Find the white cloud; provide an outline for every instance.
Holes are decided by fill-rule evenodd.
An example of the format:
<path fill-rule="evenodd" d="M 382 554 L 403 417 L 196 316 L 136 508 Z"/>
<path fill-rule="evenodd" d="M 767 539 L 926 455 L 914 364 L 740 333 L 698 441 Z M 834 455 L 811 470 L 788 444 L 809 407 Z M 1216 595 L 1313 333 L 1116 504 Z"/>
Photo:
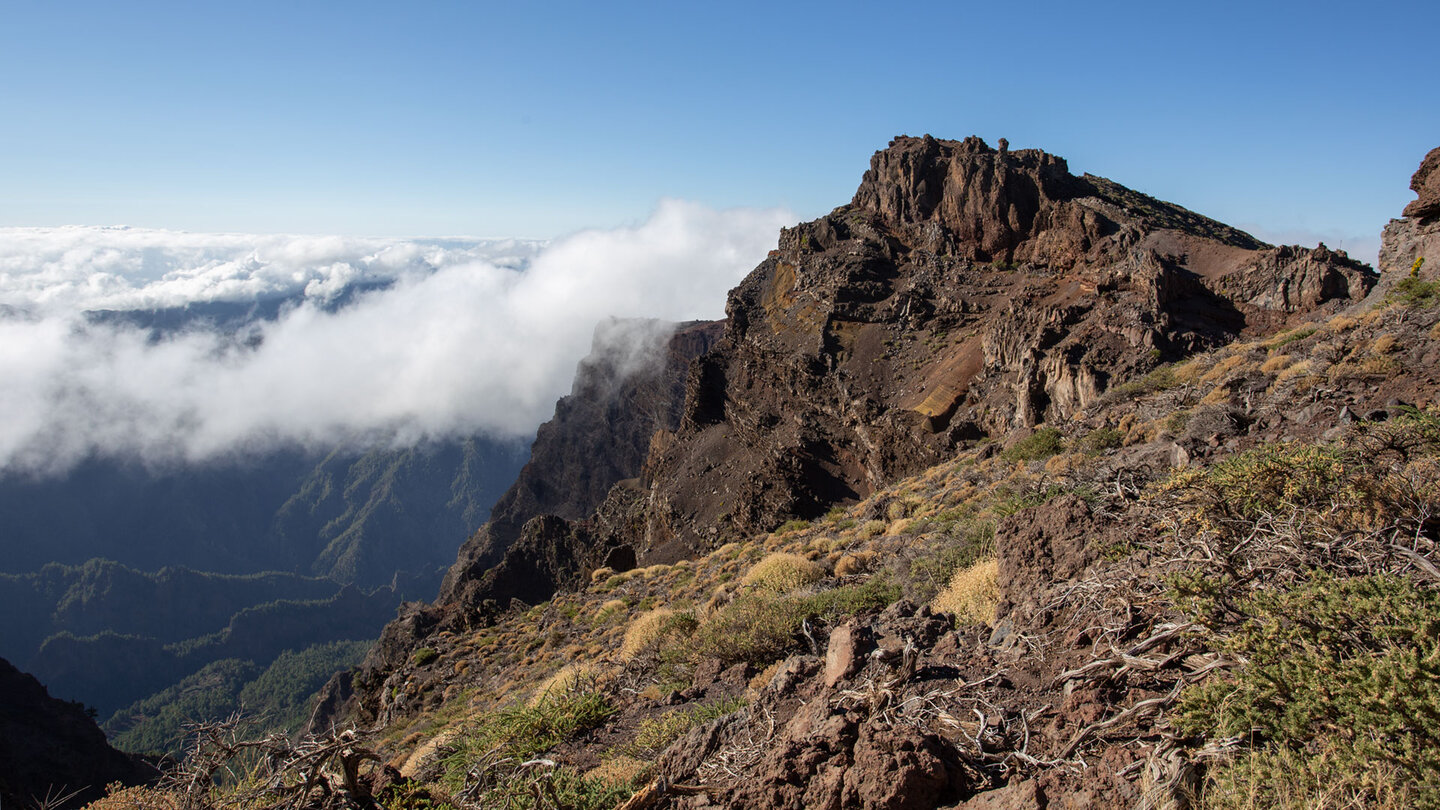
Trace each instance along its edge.
<path fill-rule="evenodd" d="M 583 232 L 548 244 L 509 241 L 401 240 L 187 233 L 102 228 L 0 229 L 0 305 L 13 308 L 0 327 L 0 470 L 58 471 L 91 453 L 139 458 L 150 464 L 201 460 L 288 443 L 317 446 L 358 439 L 408 441 L 483 432 L 523 436 L 550 415 L 555 399 L 568 390 L 577 360 L 589 351 L 596 324 L 609 316 L 684 319 L 721 317 L 726 292 L 766 254 L 790 216 L 779 210 L 716 210 L 667 200 L 645 224 L 625 229 Z M 242 346 L 235 338 L 197 329 L 152 340 L 149 333 L 124 325 L 87 323 L 81 310 L 174 306 L 200 301 L 242 301 L 282 294 L 306 296 L 277 320 L 258 325 L 259 347 Z M 393 281 L 335 312 L 323 305 L 346 284 Z"/>

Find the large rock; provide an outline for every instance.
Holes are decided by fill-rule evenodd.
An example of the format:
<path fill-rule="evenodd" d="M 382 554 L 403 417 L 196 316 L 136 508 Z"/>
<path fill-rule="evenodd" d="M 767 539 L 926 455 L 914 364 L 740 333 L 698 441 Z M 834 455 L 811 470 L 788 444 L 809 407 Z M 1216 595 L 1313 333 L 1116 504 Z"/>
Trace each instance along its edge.
<path fill-rule="evenodd" d="M 1428 153 L 1411 179 L 1410 188 L 1417 193 L 1418 198 L 1407 205 L 1403 211 L 1403 216 L 1421 219 L 1433 218 L 1440 214 L 1440 146 Z"/>
<path fill-rule="evenodd" d="M 1410 187 L 1420 196 L 1404 208 L 1404 218 L 1391 220 L 1384 228 L 1378 266 L 1386 280 L 1386 288 L 1415 271 L 1416 260 L 1423 260 L 1418 272 L 1419 277 L 1428 281 L 1440 278 L 1440 219 L 1435 218 L 1440 214 L 1440 146 L 1428 153 L 1411 181 Z"/>

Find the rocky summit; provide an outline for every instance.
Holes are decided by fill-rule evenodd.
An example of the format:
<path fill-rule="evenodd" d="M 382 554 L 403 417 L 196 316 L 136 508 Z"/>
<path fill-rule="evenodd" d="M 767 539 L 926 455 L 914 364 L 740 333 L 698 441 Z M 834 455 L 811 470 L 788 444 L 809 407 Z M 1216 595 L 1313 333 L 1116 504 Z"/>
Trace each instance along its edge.
<path fill-rule="evenodd" d="M 203 793 L 210 805 L 438 808 L 939 808 L 1440 807 L 1436 617 L 1440 609 L 1440 281 L 1432 151 L 1411 183 L 1421 198 L 1385 229 L 1379 273 L 1338 250 L 1266 245 L 1246 233 L 1100 177 L 1071 174 L 1064 159 L 1035 149 L 902 136 L 874 155 L 850 203 L 781 233 L 778 248 L 729 294 L 724 322 L 655 330 L 651 361 L 619 370 L 598 350 L 535 443 L 531 463 L 451 569 L 436 603 L 407 605 L 357 669 L 331 680 L 304 742 L 281 747 L 246 790 Z M 150 796 L 198 802 L 201 791 L 181 787 Z M 199 762 L 223 761 L 225 745 L 199 745 Z"/>

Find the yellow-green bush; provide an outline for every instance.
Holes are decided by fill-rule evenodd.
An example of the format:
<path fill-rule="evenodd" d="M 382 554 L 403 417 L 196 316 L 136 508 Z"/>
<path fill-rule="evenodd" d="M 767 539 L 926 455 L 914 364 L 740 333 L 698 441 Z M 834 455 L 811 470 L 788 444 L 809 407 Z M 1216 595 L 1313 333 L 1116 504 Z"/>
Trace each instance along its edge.
<path fill-rule="evenodd" d="M 742 580 L 742 584 L 757 591 L 775 594 L 782 594 L 797 590 L 817 582 L 825 576 L 825 569 L 819 564 L 795 553 L 777 552 L 767 556 L 754 565 Z"/>
<path fill-rule="evenodd" d="M 778 594 L 762 591 L 744 593 L 706 619 L 686 645 L 693 655 L 719 658 L 725 665 L 744 662 L 761 668 L 803 647 L 802 625 L 808 619 L 823 619 L 832 624 L 844 617 L 882 609 L 900 597 L 900 588 L 879 577 L 873 577 L 864 583 L 807 594 Z"/>
<path fill-rule="evenodd" d="M 1009 462 L 1042 460 L 1062 452 L 1065 448 L 1064 437 L 1057 428 L 1047 426 L 1041 428 L 1002 451 L 1001 458 Z"/>
<path fill-rule="evenodd" d="M 931 608 L 938 612 L 954 614 L 959 624 L 988 624 L 994 620 L 999 599 L 998 578 L 998 558 L 989 558 L 956 570 L 952 576 L 947 587 L 932 600 Z"/>
<path fill-rule="evenodd" d="M 657 608 L 636 617 L 627 628 L 619 653 L 620 658 L 627 661 L 635 658 L 644 652 L 660 646 L 673 636 L 686 634 L 693 630 L 696 623 L 694 617 L 690 613 L 679 612 L 666 608 Z"/>

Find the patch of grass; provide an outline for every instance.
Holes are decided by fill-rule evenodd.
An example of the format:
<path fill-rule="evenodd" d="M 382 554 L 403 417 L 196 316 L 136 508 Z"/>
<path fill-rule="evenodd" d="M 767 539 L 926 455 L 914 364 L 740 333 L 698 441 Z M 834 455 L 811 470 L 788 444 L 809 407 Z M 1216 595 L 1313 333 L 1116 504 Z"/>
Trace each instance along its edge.
<path fill-rule="evenodd" d="M 1143 395 L 1169 389 L 1180 383 L 1173 365 L 1164 365 L 1153 370 L 1142 377 L 1119 384 L 1108 389 L 1103 398 L 1105 402 L 1112 403 L 1136 398 Z"/>
<path fill-rule="evenodd" d="M 441 782 L 449 791 L 457 790 L 463 785 L 467 771 L 483 758 L 501 756 L 521 762 L 536 758 L 566 740 L 601 725 L 617 711 L 608 696 L 601 691 L 581 684 L 569 690 L 549 693 L 534 705 L 520 704 L 472 717 L 464 732 L 451 743 L 453 750 L 443 761 L 444 773 Z"/>
<path fill-rule="evenodd" d="M 742 698 L 733 698 L 676 710 L 650 718 L 640 724 L 634 739 L 626 748 L 626 753 L 636 757 L 651 759 L 661 753 L 675 740 L 692 728 L 739 710 L 747 704 Z"/>
<path fill-rule="evenodd" d="M 900 583 L 907 597 L 917 602 L 928 602 L 947 586 L 955 572 L 980 560 L 996 554 L 994 521 L 965 518 L 946 526 L 939 541 L 908 562 Z"/>
<path fill-rule="evenodd" d="M 439 652 L 433 648 L 426 646 L 418 649 L 412 654 L 411 661 L 414 666 L 423 666 L 433 661 L 439 657 Z"/>

